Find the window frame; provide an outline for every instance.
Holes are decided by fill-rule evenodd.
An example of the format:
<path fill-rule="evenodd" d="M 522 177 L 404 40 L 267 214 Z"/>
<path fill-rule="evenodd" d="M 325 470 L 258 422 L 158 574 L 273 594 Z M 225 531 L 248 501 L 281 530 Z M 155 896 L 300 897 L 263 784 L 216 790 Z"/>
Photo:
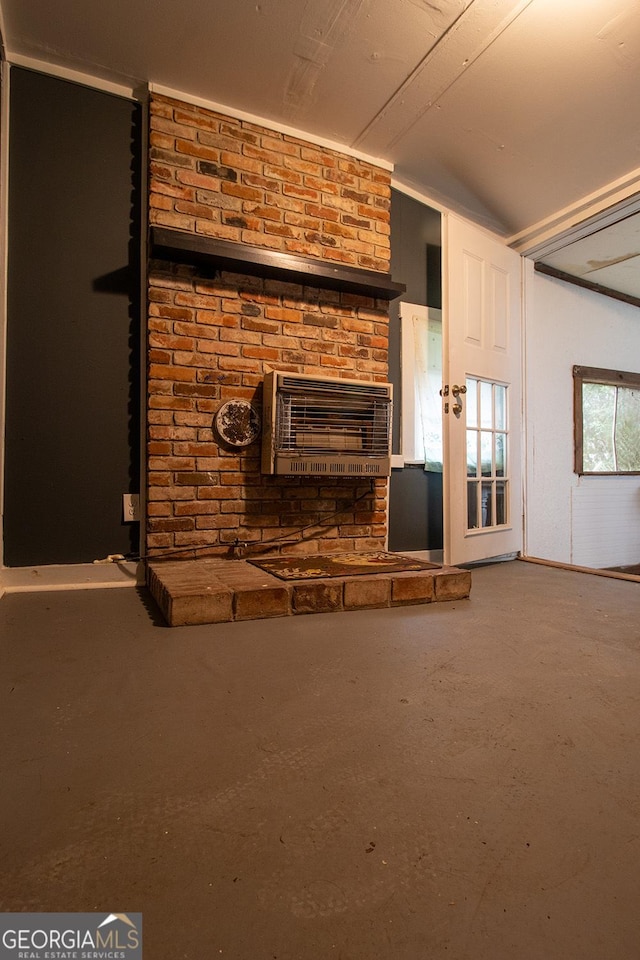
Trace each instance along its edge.
<path fill-rule="evenodd" d="M 621 470 L 611 471 L 590 471 L 584 469 L 583 454 L 583 383 L 603 384 L 608 386 L 623 387 L 634 389 L 640 389 L 640 373 L 574 365 L 573 370 L 574 392 L 574 472 L 580 476 L 635 476 L 640 475 L 640 470 L 628 471 Z"/>

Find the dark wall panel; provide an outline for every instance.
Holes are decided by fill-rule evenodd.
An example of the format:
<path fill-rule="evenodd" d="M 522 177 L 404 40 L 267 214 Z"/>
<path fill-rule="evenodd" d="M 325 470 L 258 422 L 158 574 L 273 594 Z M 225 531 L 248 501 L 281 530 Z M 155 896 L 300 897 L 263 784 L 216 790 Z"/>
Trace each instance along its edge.
<path fill-rule="evenodd" d="M 439 213 L 399 191 L 393 190 L 391 204 L 391 271 L 394 279 L 405 284 L 408 288 L 402 298 L 405 302 L 441 307 L 441 217 Z M 392 471 L 389 502 L 389 547 L 394 550 L 436 550 L 442 548 L 442 477 L 438 474 L 426 473 L 422 467 L 406 469 Z M 393 424 L 394 452 L 400 452 L 400 407 L 401 388 L 399 299 L 391 304 L 390 317 L 389 359 L 390 379 L 394 385 L 394 419 Z"/>
<path fill-rule="evenodd" d="M 112 553 L 127 553 L 138 548 L 138 525 L 122 523 L 122 494 L 139 490 L 139 266 L 138 262 L 141 119 L 139 104 L 24 69 L 11 69 L 7 410 L 5 472 L 5 565 L 12 566 L 90 561 Z"/>
<path fill-rule="evenodd" d="M 412 465 L 400 470 L 392 470 L 390 489 L 389 549 L 394 551 L 411 550 L 442 550 L 443 542 L 442 474 L 427 472 L 419 465 Z"/>
<path fill-rule="evenodd" d="M 394 452 L 398 453 L 400 448 L 400 344 L 399 304 L 402 300 L 406 302 L 437 307 L 441 307 L 441 277 L 440 266 L 441 234 L 441 215 L 436 211 L 396 190 L 392 190 L 391 205 L 391 272 L 394 280 L 404 283 L 407 288 L 401 299 L 391 302 L 390 309 L 389 361 L 390 378 L 395 387 L 396 399 L 394 406 Z"/>

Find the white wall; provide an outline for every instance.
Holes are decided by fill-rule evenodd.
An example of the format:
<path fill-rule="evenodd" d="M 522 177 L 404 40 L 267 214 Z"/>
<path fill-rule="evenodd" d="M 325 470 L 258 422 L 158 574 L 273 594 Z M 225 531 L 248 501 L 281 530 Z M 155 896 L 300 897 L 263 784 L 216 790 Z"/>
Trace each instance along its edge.
<path fill-rule="evenodd" d="M 640 563 L 640 477 L 578 477 L 573 471 L 573 384 L 572 369 L 575 364 L 640 372 L 640 309 L 533 272 L 533 263 L 527 261 L 525 279 L 525 394 L 526 474 L 525 549 L 526 555 L 581 565 L 600 567 Z"/>

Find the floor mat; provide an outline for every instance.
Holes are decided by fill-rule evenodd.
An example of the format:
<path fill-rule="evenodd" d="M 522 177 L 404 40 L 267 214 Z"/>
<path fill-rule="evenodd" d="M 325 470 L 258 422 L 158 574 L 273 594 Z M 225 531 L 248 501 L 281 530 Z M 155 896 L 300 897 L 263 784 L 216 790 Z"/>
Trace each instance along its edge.
<path fill-rule="evenodd" d="M 317 555 L 298 557 L 282 557 L 259 560 L 249 560 L 250 563 L 283 580 L 298 580 L 372 574 L 389 572 L 390 573 L 439 569 L 441 565 L 418 560 L 398 554 L 380 551 L 368 553 L 341 553 L 333 555 Z"/>

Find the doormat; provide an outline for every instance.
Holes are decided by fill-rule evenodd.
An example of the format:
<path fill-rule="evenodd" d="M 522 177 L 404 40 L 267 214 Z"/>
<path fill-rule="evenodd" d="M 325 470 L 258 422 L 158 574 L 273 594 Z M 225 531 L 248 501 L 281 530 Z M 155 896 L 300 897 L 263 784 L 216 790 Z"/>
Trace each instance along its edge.
<path fill-rule="evenodd" d="M 260 560 L 249 560 L 248 562 L 283 580 L 298 580 L 339 577 L 359 575 L 416 571 L 441 568 L 439 564 L 422 561 L 389 552 L 374 552 L 370 553 L 344 553 L 332 555 L 318 555 L 302 557 L 291 557 Z"/>

